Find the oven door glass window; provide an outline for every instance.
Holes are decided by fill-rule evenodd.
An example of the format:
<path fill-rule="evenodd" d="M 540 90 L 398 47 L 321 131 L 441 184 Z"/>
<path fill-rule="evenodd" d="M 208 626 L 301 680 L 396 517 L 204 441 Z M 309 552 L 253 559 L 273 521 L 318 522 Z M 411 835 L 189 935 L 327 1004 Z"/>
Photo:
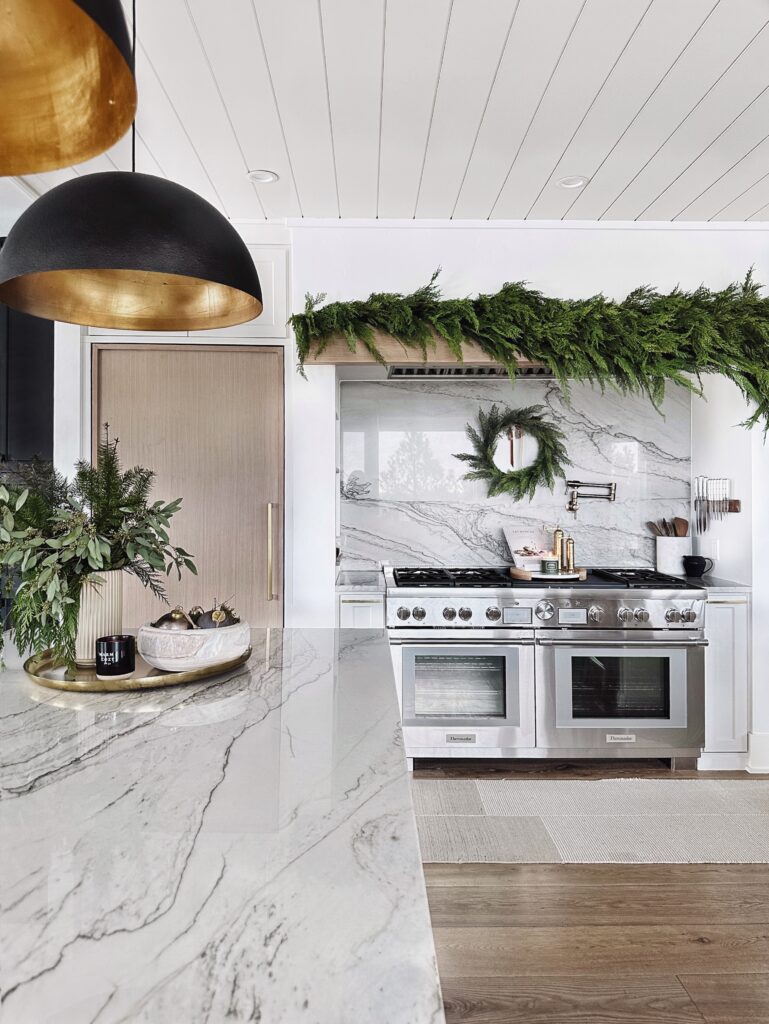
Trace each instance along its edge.
<path fill-rule="evenodd" d="M 486 648 L 426 647 L 408 648 L 404 651 L 403 669 L 404 717 L 420 722 L 428 720 L 471 720 L 486 719 L 503 721 L 507 724 L 520 724 L 517 654 L 509 649 Z"/>
<path fill-rule="evenodd" d="M 572 657 L 572 711 L 574 719 L 589 718 L 614 719 L 631 718 L 668 718 L 670 713 L 670 666 L 668 657 L 645 658 L 611 655 L 587 655 Z"/>
<path fill-rule="evenodd" d="M 684 727 L 686 723 L 686 652 L 682 650 L 668 651 L 657 649 L 646 651 L 591 648 L 559 651 L 556 656 L 556 684 L 557 724 L 568 728 L 624 724 L 637 728 Z"/>

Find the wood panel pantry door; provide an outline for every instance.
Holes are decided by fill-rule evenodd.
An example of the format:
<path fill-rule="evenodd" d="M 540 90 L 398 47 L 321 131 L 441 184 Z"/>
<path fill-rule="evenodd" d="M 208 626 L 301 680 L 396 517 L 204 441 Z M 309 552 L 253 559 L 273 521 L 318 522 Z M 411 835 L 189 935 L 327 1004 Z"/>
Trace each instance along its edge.
<path fill-rule="evenodd" d="M 107 421 L 111 437 L 120 438 L 119 454 L 124 468 L 139 464 L 156 471 L 153 498 L 184 500 L 171 525 L 171 541 L 193 554 L 199 575 L 184 572 L 180 583 L 173 570 L 167 588 L 171 605 L 211 607 L 214 601 L 232 600 L 240 616 L 256 626 L 281 626 L 283 619 L 283 545 L 284 389 L 282 349 L 269 347 L 107 343 L 93 345 L 93 377 L 92 424 L 94 439 Z M 132 628 L 158 617 L 165 607 L 127 573 L 124 582 L 124 628 Z"/>

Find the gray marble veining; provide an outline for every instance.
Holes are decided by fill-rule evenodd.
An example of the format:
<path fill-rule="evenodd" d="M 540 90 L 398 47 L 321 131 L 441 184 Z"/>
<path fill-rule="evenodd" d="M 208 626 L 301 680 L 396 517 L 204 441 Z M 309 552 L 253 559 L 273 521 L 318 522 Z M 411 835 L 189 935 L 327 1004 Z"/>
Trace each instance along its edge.
<path fill-rule="evenodd" d="M 688 517 L 691 473 L 690 395 L 684 388 L 669 387 L 660 414 L 647 399 L 573 383 L 569 404 L 553 381 L 437 381 L 423 382 L 342 382 L 341 389 L 342 480 L 341 517 L 341 567 L 364 568 L 385 564 L 490 565 L 510 562 L 510 554 L 502 532 L 503 525 L 533 533 L 560 525 L 574 537 L 579 565 L 652 565 L 655 559 L 654 539 L 644 523 L 650 519 Z M 576 519 L 566 511 L 567 496 L 563 481 L 558 481 L 553 492 L 540 487 L 532 501 L 515 502 L 507 496 L 488 498 L 485 483 L 462 480 L 466 468 L 452 455 L 470 450 L 464 427 L 494 403 L 518 407 L 541 403 L 566 435 L 566 445 L 572 464 L 568 476 L 581 480 L 617 483 L 617 502 L 583 501 Z M 534 457 L 533 441 L 525 439 L 523 457 L 528 462 Z"/>
<path fill-rule="evenodd" d="M 1 846 L 0 1019 L 15 1024 L 98 1024 L 250 1021 L 265 1024 L 438 1024 L 444 1020 L 387 642 L 382 633 L 348 630 L 254 631 L 253 658 L 230 680 L 133 694 L 69 694 L 41 689 L 13 668 L 0 675 L 0 839 Z"/>

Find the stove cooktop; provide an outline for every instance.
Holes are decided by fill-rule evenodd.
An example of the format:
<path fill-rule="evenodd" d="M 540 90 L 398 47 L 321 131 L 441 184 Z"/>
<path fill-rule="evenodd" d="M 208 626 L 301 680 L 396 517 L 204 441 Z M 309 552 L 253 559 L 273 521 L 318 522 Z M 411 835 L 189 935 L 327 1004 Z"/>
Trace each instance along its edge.
<path fill-rule="evenodd" d="M 650 568 L 595 568 L 588 571 L 585 581 L 573 580 L 538 579 L 528 581 L 512 579 L 506 567 L 435 568 L 431 567 L 401 567 L 393 569 L 393 578 L 396 586 L 406 588 L 525 588 L 537 589 L 548 588 L 658 589 L 674 590 L 701 589 L 697 584 L 680 578 L 660 573 Z"/>

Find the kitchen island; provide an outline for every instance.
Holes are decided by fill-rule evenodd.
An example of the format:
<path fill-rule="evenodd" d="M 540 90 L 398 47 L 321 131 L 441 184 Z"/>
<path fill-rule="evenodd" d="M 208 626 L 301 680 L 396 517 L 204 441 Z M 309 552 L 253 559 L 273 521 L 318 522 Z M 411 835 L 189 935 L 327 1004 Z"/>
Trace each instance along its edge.
<path fill-rule="evenodd" d="M 383 632 L 356 630 L 256 630 L 250 662 L 229 679 L 126 694 L 74 694 L 42 689 L 11 664 L 0 676 L 2 852 L 0 955 L 1 1020 L 22 1024 L 109 1024 L 113 1022 L 239 1022 L 331 1024 L 435 1024 L 444 1020 L 387 640 Z"/>

